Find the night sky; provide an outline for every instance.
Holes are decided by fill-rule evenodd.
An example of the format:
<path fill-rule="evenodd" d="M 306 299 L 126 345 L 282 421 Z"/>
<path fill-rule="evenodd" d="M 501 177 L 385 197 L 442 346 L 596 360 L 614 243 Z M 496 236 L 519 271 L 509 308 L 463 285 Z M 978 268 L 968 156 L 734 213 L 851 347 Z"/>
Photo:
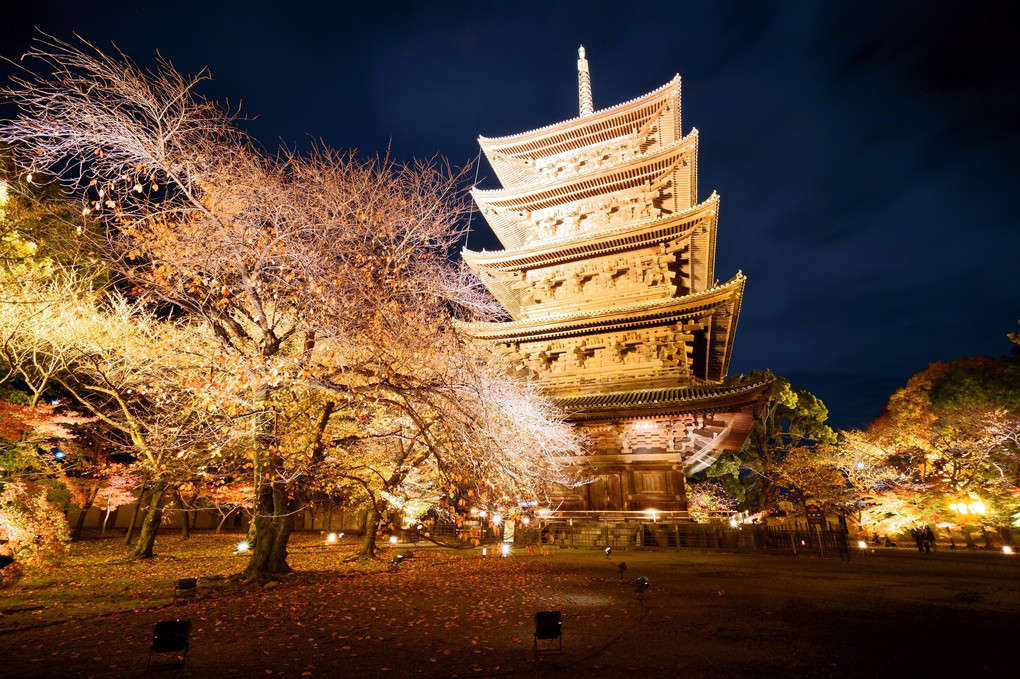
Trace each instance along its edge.
<path fill-rule="evenodd" d="M 17 0 L 0 11 L 0 55 L 18 60 L 38 28 L 63 39 L 76 33 L 104 49 L 112 42 L 142 65 L 153 64 L 157 51 L 186 73 L 208 67 L 215 79 L 201 90 L 210 98 L 242 106 L 248 130 L 265 146 L 307 148 L 314 139 L 374 156 L 389 147 L 397 158 L 444 156 L 459 167 L 476 158 L 476 138 L 521 132 L 577 116 L 576 48 L 587 47 L 596 109 L 651 92 L 678 72 L 683 76 L 683 124 L 701 130 L 699 199 L 716 190 L 722 195 L 716 277 L 725 281 L 740 268 L 749 278 L 730 372 L 768 368 L 824 399 L 835 427 L 865 426 L 880 411 L 890 393 L 931 361 L 1007 353 L 1020 313 L 1020 227 L 1020 82 L 1015 20 L 1005 13 L 1010 3 L 915 2 L 700 2 L 618 3 L 271 2 L 71 3 Z M 481 219 L 475 219 L 469 247 L 499 248 Z M 481 185 L 494 186 L 488 166 L 481 166 Z"/>

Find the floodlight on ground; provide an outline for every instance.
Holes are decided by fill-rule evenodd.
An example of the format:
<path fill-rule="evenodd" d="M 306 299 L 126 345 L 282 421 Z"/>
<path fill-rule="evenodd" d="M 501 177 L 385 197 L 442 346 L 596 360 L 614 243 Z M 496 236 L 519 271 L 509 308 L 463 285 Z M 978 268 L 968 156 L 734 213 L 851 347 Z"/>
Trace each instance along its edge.
<path fill-rule="evenodd" d="M 1011 546 L 1007 545 L 1003 545 L 1002 550 L 1002 552 L 1006 555 L 1010 555 L 1014 554 L 1014 550 Z"/>
<path fill-rule="evenodd" d="M 189 578 L 182 578 L 177 581 L 174 592 L 174 602 L 179 598 L 187 598 L 185 597 L 195 598 L 197 591 L 197 578 L 193 577 Z"/>
<path fill-rule="evenodd" d="M 607 561 L 611 556 L 612 552 L 612 550 L 611 546 L 607 546 L 604 551 L 606 556 Z"/>
<path fill-rule="evenodd" d="M 503 542 L 500 547 L 501 555 L 504 558 L 509 556 L 511 548 L 509 542 Z"/>
<path fill-rule="evenodd" d="M 621 562 L 617 567 L 618 573 L 619 578 L 621 582 L 624 574 L 627 569 L 627 565 L 625 562 Z"/>
<path fill-rule="evenodd" d="M 392 545 L 396 545 L 398 542 L 398 537 L 395 535 L 391 535 L 389 539 L 389 543 Z"/>
<path fill-rule="evenodd" d="M 729 520 L 729 525 L 734 528 L 736 528 L 739 524 L 739 520 L 735 517 L 731 517 Z"/>
<path fill-rule="evenodd" d="M 562 617 L 560 611 L 543 611 L 535 613 L 534 653 L 536 660 L 543 654 L 562 654 Z M 544 646 L 539 644 L 544 641 Z"/>
<path fill-rule="evenodd" d="M 329 544 L 333 544 L 337 542 L 338 538 L 336 533 L 331 532 L 327 535 L 326 539 L 326 543 Z"/>
<path fill-rule="evenodd" d="M 635 593 L 642 599 L 644 594 L 650 586 L 650 582 L 647 576 L 641 576 L 632 583 Z"/>
<path fill-rule="evenodd" d="M 243 554 L 248 552 L 250 548 L 250 544 L 246 541 L 240 541 L 236 546 L 234 554 Z"/>
<path fill-rule="evenodd" d="M 857 544 L 858 548 L 862 550 L 867 549 L 868 546 L 866 541 L 862 540 L 858 540 Z"/>
<path fill-rule="evenodd" d="M 153 641 L 147 663 L 146 668 L 151 667 L 153 654 L 170 653 L 179 654 L 179 660 L 169 663 L 162 663 L 168 665 L 184 665 L 189 647 L 189 637 L 191 625 L 190 620 L 170 620 L 157 622 L 153 634 Z"/>

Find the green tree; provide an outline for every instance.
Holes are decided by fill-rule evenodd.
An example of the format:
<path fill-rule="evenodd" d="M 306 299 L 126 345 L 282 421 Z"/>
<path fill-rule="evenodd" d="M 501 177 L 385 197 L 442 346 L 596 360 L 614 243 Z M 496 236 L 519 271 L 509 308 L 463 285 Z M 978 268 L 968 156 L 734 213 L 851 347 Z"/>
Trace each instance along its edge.
<path fill-rule="evenodd" d="M 828 412 L 821 400 L 804 390 L 794 387 L 786 378 L 775 376 L 762 410 L 740 452 L 722 456 L 718 462 L 706 471 L 707 477 L 718 479 L 743 506 L 764 509 L 774 506 L 783 487 L 782 468 L 792 454 L 795 461 L 807 449 L 836 443 L 835 433 L 826 423 Z M 758 378 L 762 373 L 750 373 L 747 377 Z"/>

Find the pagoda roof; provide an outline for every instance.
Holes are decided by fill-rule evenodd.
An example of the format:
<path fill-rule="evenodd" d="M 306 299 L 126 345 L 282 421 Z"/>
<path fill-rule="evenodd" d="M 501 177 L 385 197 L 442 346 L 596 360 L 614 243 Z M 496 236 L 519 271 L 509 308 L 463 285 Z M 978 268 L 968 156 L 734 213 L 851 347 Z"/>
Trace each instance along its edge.
<path fill-rule="evenodd" d="M 555 149 L 557 144 L 569 143 L 571 147 L 584 146 L 588 144 L 576 144 L 576 139 L 593 138 L 589 144 L 603 140 L 599 138 L 619 124 L 616 119 L 627 118 L 625 125 L 632 126 L 642 117 L 632 115 L 644 107 L 656 110 L 661 103 L 675 97 L 677 129 L 680 129 L 680 109 L 681 77 L 677 73 L 668 83 L 646 94 L 595 112 L 589 115 L 576 117 L 521 133 L 497 137 L 479 136 L 478 140 L 483 149 L 493 149 L 505 154 L 536 157 L 558 153 Z M 526 154 L 516 150 L 517 146 L 535 149 Z M 606 140 L 619 135 L 605 136 Z"/>
<path fill-rule="evenodd" d="M 463 322 L 458 324 L 475 337 L 492 340 L 510 341 L 576 334 L 576 331 L 597 327 L 601 329 L 629 327 L 659 322 L 664 317 L 694 313 L 706 309 L 742 295 L 746 277 L 739 271 L 735 276 L 725 283 L 680 298 L 660 299 L 607 309 L 591 310 L 504 322 Z"/>
<path fill-rule="evenodd" d="M 585 420 L 623 417 L 636 419 L 653 415 L 666 415 L 717 410 L 728 410 L 734 407 L 759 401 L 765 390 L 775 381 L 771 375 L 766 374 L 756 379 L 716 383 L 697 383 L 671 387 L 628 391 L 624 390 L 605 393 L 559 397 L 552 399 L 557 406 L 568 412 L 572 420 Z"/>
<path fill-rule="evenodd" d="M 744 443 L 754 424 L 756 415 L 774 381 L 773 375 L 767 374 L 755 379 L 740 379 L 728 382 L 694 384 L 671 387 L 552 398 L 553 402 L 567 412 L 570 420 L 576 422 L 620 421 L 698 413 L 717 413 L 726 422 L 725 427 L 702 447 L 683 460 L 687 473 L 695 473 L 706 468 L 716 461 L 723 452 L 736 449 Z M 601 467 L 617 464 L 632 465 L 642 459 L 640 455 L 626 454 L 622 455 L 596 455 L 589 458 L 590 464 Z"/>
<path fill-rule="evenodd" d="M 646 326 L 656 326 L 707 315 L 712 316 L 712 337 L 705 372 L 701 377 L 710 380 L 721 379 L 727 373 L 746 278 L 739 272 L 726 283 L 678 298 L 660 299 L 606 309 L 590 310 L 503 322 L 461 322 L 457 325 L 476 338 L 505 343 L 527 342 L 601 333 Z"/>
<path fill-rule="evenodd" d="M 682 136 L 680 96 L 681 88 L 680 76 L 676 75 L 670 82 L 648 94 L 586 116 L 582 116 L 527 132 L 498 138 L 479 137 L 479 143 L 501 183 L 507 187 L 535 183 L 541 181 L 536 170 L 536 161 L 583 149 L 624 142 L 637 132 L 649 130 L 653 125 L 657 127 L 657 138 L 660 145 L 671 144 Z"/>
<path fill-rule="evenodd" d="M 703 290 L 714 280 L 714 272 L 719 196 L 714 192 L 706 201 L 685 211 L 646 219 L 612 228 L 592 234 L 581 234 L 553 239 L 508 250 L 478 252 L 463 249 L 462 257 L 490 291 L 516 321 L 520 311 L 522 291 L 514 285 L 521 280 L 523 270 L 549 266 L 632 250 L 668 241 L 691 240 L 690 288 L 695 292 Z"/>
<path fill-rule="evenodd" d="M 687 155 L 691 161 L 686 169 L 690 179 L 686 188 L 689 194 L 677 198 L 684 208 L 696 202 L 698 130 L 694 128 L 690 134 L 672 144 L 634 158 L 625 159 L 599 168 L 588 173 L 573 176 L 547 183 L 511 189 L 471 190 L 471 194 L 487 222 L 506 249 L 524 246 L 528 229 L 511 219 L 512 214 L 528 213 L 606 195 L 636 187 L 643 183 L 655 181 L 672 176 Z M 675 185 L 674 191 L 682 189 Z"/>
<path fill-rule="evenodd" d="M 591 233 L 583 233 L 553 238 L 512 248 L 491 251 L 462 249 L 462 256 L 469 265 L 498 270 L 514 270 L 548 265 L 626 250 L 685 234 L 703 223 L 708 222 L 715 233 L 720 196 L 714 191 L 705 201 L 685 210 L 632 222 Z"/>

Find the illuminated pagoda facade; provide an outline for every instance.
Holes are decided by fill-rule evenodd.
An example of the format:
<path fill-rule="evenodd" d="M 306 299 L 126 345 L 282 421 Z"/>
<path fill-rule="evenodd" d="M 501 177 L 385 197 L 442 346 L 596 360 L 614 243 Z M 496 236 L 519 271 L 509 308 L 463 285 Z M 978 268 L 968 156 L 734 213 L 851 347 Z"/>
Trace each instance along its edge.
<path fill-rule="evenodd" d="M 562 510 L 685 510 L 685 475 L 707 468 L 725 451 L 739 449 L 748 434 L 769 381 L 725 382 L 745 283 L 741 272 L 719 284 L 714 271 L 719 197 L 714 193 L 702 202 L 697 201 L 698 132 L 682 133 L 679 76 L 646 96 L 600 111 L 594 110 L 587 62 L 581 47 L 578 64 L 580 114 L 578 118 L 518 135 L 478 140 L 503 189 L 472 191 L 475 202 L 505 249 L 493 252 L 464 250 L 463 258 L 510 315 L 511 321 L 467 324 L 471 334 L 497 344 L 514 370 L 535 373 L 549 396 L 570 414 L 590 443 L 590 456 L 574 461 L 596 480 L 554 498 Z"/>

